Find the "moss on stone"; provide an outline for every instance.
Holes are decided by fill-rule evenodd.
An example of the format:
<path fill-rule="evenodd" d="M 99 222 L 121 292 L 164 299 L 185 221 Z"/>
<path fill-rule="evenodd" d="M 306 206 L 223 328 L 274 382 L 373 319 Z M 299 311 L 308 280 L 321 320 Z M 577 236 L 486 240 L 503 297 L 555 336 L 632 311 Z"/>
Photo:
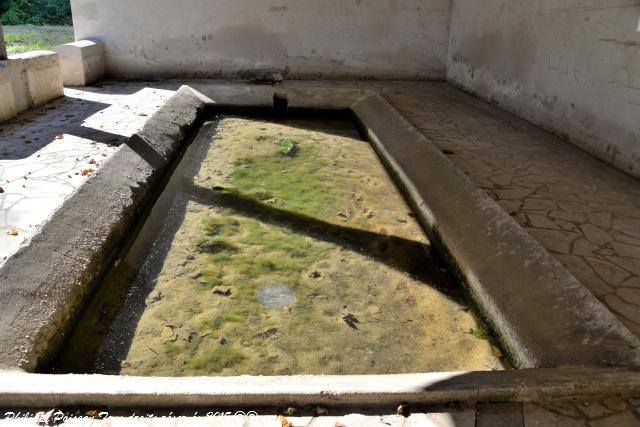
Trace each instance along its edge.
<path fill-rule="evenodd" d="M 211 350 L 200 354 L 189 361 L 188 366 L 192 369 L 209 373 L 217 373 L 222 371 L 223 369 L 232 367 L 243 362 L 247 357 L 239 350 L 230 346 L 225 345 L 221 345 Z"/>
<path fill-rule="evenodd" d="M 319 147 L 313 145 L 298 149 L 297 156 L 281 155 L 281 147 L 272 155 L 240 159 L 231 180 L 231 188 L 245 196 L 261 201 L 272 199 L 281 207 L 294 212 L 323 217 L 335 215 L 336 203 L 341 198 L 340 190 L 332 182 L 330 174 L 330 165 L 326 158 L 319 155 Z"/>

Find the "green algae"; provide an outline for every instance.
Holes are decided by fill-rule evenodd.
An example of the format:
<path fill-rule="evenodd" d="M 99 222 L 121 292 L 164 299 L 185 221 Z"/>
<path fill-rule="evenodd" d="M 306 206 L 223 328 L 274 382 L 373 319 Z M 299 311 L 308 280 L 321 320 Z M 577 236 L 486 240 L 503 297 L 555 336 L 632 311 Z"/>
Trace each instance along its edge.
<path fill-rule="evenodd" d="M 222 314 L 209 323 L 211 332 L 226 333 L 228 323 L 243 323 L 242 328 L 249 332 L 253 329 L 248 323 L 255 315 L 267 310 L 259 302 L 255 291 L 264 283 L 264 278 L 290 286 L 302 295 L 307 293 L 299 278 L 309 266 L 325 257 L 330 249 L 328 244 L 313 243 L 308 239 L 282 227 L 269 227 L 254 219 L 238 217 L 228 213 L 218 216 L 204 216 L 201 220 L 201 231 L 206 235 L 195 240 L 199 242 L 213 232 L 217 238 L 224 239 L 227 246 L 235 248 L 234 251 L 218 252 L 210 255 L 206 264 L 200 271 L 201 281 L 211 286 L 229 286 L 231 306 Z M 299 307 L 300 312 L 304 311 L 304 307 Z"/>
<path fill-rule="evenodd" d="M 489 332 L 483 327 L 478 327 L 480 328 L 470 329 L 469 333 L 475 337 L 475 338 L 483 340 L 491 341 L 494 339 L 493 338 Z"/>
<path fill-rule="evenodd" d="M 449 287 L 448 279 L 434 274 L 427 241 L 402 198 L 367 144 L 355 139 L 256 121 L 225 118 L 193 184 L 200 192 L 177 210 L 185 214 L 172 240 L 170 249 L 159 261 L 160 268 L 140 318 L 117 327 L 135 329 L 125 356 L 117 362 L 123 375 L 214 375 L 360 374 L 492 369 L 500 368 L 489 343 L 470 332 L 484 330 L 480 323 L 454 300 L 440 291 Z M 283 307 L 271 307 L 260 302 L 260 290 L 275 285 L 288 288 L 295 297 Z M 117 337 L 107 339 L 107 345 L 118 345 Z"/>
<path fill-rule="evenodd" d="M 277 143 L 279 147 L 278 152 L 282 155 L 291 157 L 296 156 L 299 148 L 299 144 L 291 139 L 289 138 L 280 138 Z"/>
<path fill-rule="evenodd" d="M 188 364 L 190 368 L 196 371 L 202 371 L 206 373 L 217 373 L 226 368 L 231 368 L 247 359 L 246 355 L 239 350 L 225 345 L 221 345 L 214 349 L 200 354 L 192 359 Z"/>
<path fill-rule="evenodd" d="M 240 158 L 229 185 L 232 190 L 261 201 L 273 199 L 276 204 L 285 209 L 303 214 L 326 216 L 336 215 L 336 201 L 343 196 L 331 176 L 331 162 L 320 154 L 321 147 L 313 145 L 300 146 L 295 156 L 283 155 L 283 150 L 289 153 L 293 146 L 293 141 L 289 139 L 283 139 L 284 145 L 277 144 L 273 155 Z"/>

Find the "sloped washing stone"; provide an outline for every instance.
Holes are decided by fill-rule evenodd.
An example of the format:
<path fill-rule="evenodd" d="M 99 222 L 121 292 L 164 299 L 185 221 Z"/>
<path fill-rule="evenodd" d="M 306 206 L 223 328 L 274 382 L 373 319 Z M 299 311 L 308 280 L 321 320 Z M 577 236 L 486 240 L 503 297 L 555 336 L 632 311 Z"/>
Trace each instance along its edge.
<path fill-rule="evenodd" d="M 113 262 L 121 244 L 126 239 L 154 189 L 168 169 L 168 164 L 178 153 L 195 127 L 208 102 L 206 98 L 187 87 L 182 87 L 147 123 L 141 133 L 152 150 L 159 150 L 166 161 L 154 167 L 147 159 L 127 146 L 121 148 L 110 161 L 59 209 L 28 246 L 24 247 L 4 264 L 0 270 L 0 298 L 3 302 L 3 309 L 0 313 L 0 368 L 33 370 L 44 364 L 54 355 L 72 324 L 83 301 L 104 272 Z M 156 130 L 156 123 L 163 123 L 162 127 Z"/>

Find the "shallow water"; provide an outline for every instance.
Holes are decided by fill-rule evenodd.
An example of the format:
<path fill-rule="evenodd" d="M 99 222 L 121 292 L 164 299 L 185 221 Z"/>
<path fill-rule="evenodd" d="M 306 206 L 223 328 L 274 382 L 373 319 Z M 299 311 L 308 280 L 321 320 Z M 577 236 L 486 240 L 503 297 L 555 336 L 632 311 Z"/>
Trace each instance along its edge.
<path fill-rule="evenodd" d="M 500 353 L 466 304 L 447 271 L 431 255 L 429 242 L 369 144 L 361 140 L 351 123 L 339 120 L 289 120 L 277 122 L 235 117 L 222 117 L 204 126 L 171 179 L 126 257 L 118 262 L 92 300 L 56 365 L 55 372 L 95 372 L 131 375 L 203 375 L 362 374 L 501 369 Z"/>

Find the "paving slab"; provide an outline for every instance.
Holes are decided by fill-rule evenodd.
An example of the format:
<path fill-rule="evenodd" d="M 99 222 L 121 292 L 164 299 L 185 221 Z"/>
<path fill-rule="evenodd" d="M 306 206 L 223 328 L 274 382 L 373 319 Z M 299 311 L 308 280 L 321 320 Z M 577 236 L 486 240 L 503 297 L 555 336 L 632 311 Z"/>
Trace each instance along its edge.
<path fill-rule="evenodd" d="M 478 403 L 476 407 L 476 427 L 522 427 L 524 424 L 523 411 L 523 407 L 522 403 L 516 402 L 498 402 L 494 403 Z"/>
<path fill-rule="evenodd" d="M 233 415 L 234 411 L 178 408 L 169 412 L 157 412 L 151 409 L 138 408 L 130 411 L 112 411 L 107 408 L 97 409 L 71 407 L 62 409 L 52 408 L 36 408 L 19 411 L 14 408 L 0 408 L 0 427 L 11 426 L 33 426 L 47 411 L 52 411 L 52 418 L 60 421 L 51 425 L 92 427 L 105 426 L 142 426 L 159 427 L 172 426 L 241 427 L 281 427 L 285 425 L 293 427 L 373 427 L 377 426 L 406 427 L 468 427 L 488 425 L 492 427 L 504 426 L 545 427 L 635 427 L 640 425 L 637 410 L 632 406 L 621 408 L 606 416 L 594 418 L 574 413 L 568 415 L 558 410 L 559 407 L 572 408 L 600 403 L 608 398 L 597 400 L 549 400 L 532 403 L 506 402 L 489 404 L 471 400 L 465 407 L 454 407 L 447 405 L 423 408 L 407 416 L 394 415 L 389 408 L 380 407 L 372 409 L 355 406 L 337 411 L 330 409 L 327 415 L 283 416 L 279 410 L 271 408 L 258 409 L 255 416 Z M 230 415 L 220 415 L 226 411 Z"/>
<path fill-rule="evenodd" d="M 197 117 L 203 110 L 207 101 L 187 87 L 179 89 L 154 115 L 138 134 L 139 144 L 147 149 L 144 153 L 127 144 L 113 154 L 114 160 L 107 163 L 52 215 L 28 245 L 22 247 L 0 267 L 0 297 L 7 309 L 0 311 L 0 367 L 20 368 L 32 371 L 46 363 L 54 354 L 94 285 L 115 260 L 118 252 L 157 185 L 168 170 L 170 164 L 188 140 L 188 134 L 198 126 Z M 157 165 L 147 157 L 152 153 L 163 161 Z M 94 171 L 95 162 L 89 162 L 89 170 Z"/>
<path fill-rule="evenodd" d="M 378 91 L 479 186 L 493 198 L 521 225 L 531 232 L 548 250 L 634 333 L 640 337 L 640 305 L 628 290 L 640 287 L 640 187 L 638 180 L 597 159 L 578 148 L 504 110 L 464 93 L 445 82 L 304 82 L 286 81 L 284 88 L 325 87 Z M 38 186 L 24 186 L 25 197 L 19 180 L 17 195 L 0 194 L 0 263 L 30 240 L 41 225 L 87 178 L 74 175 L 85 167 L 92 157 L 75 156 L 75 151 L 92 153 L 83 147 L 95 140 L 98 148 L 112 140 L 100 131 L 127 137 L 139 129 L 159 105 L 185 81 L 170 80 L 149 82 L 107 82 L 81 90 L 65 89 L 65 98 L 21 115 L 17 118 L 0 126 L 0 188 L 6 184 L 3 169 L 7 167 L 30 171 L 28 163 L 45 174 L 56 146 L 46 149 L 47 156 L 36 152 L 57 141 L 74 144 L 70 155 L 55 154 L 67 168 L 38 181 L 51 182 L 57 193 L 37 192 Z M 252 91 L 262 91 L 265 105 L 270 104 L 269 85 L 255 89 L 219 81 L 187 81 L 208 96 L 241 97 Z M 32 219 L 14 220 L 10 212 L 14 204 L 27 206 L 30 202 L 22 201 L 34 197 L 42 203 Z M 610 276 L 606 269 L 594 267 L 593 259 L 607 262 L 627 272 L 629 276 L 621 282 L 618 269 Z M 57 135 L 66 133 L 68 141 L 54 139 Z M 17 237 L 5 234 L 13 228 L 17 229 Z M 602 230 L 608 237 L 590 227 L 582 228 L 588 224 Z M 78 135 L 78 128 L 95 133 Z M 64 132 L 71 125 L 75 132 Z M 16 149 L 23 154 L 12 154 Z"/>
<path fill-rule="evenodd" d="M 627 366 L 640 364 L 640 341 L 621 325 L 607 309 L 509 215 L 455 166 L 378 94 L 362 97 L 352 105 L 352 109 L 373 146 L 404 193 L 430 239 L 466 287 L 467 292 L 485 320 L 492 326 L 511 362 L 518 368 L 562 366 Z"/>
<path fill-rule="evenodd" d="M 270 99 L 269 93 L 273 94 L 277 89 L 266 87 L 259 87 L 227 84 L 204 81 L 205 82 L 194 82 L 193 84 L 212 97 L 213 101 L 222 104 L 246 103 L 247 98 L 252 102 L 265 103 Z M 585 257 L 586 261 L 580 265 L 582 271 L 587 271 L 591 267 L 598 275 L 609 277 L 612 283 L 626 283 L 634 278 L 627 270 L 634 271 L 634 266 L 633 262 L 626 258 L 617 259 L 611 259 L 606 261 L 593 257 Z M 576 230 L 562 232 L 566 239 L 558 239 L 556 235 L 549 235 L 549 231 L 559 231 L 553 230 L 533 228 L 529 231 L 551 251 L 558 250 L 563 250 L 570 245 L 572 241 L 579 232 Z M 162 149 L 162 143 L 155 149 L 148 150 L 144 143 L 146 138 L 142 132 L 138 139 L 134 138 L 131 140 L 136 143 L 130 143 L 128 148 L 132 149 L 138 155 L 142 157 L 150 164 L 158 166 L 162 164 L 166 165 L 167 159 L 165 154 Z M 621 290 L 615 295 L 608 294 L 605 298 L 610 307 L 616 308 L 620 311 L 627 313 L 627 317 L 633 317 L 633 302 L 637 299 L 634 291 L 625 288 Z M 107 92 L 113 92 L 104 98 L 106 99 L 113 98 L 123 100 L 126 98 L 126 102 L 133 101 L 129 98 L 133 95 L 146 90 L 152 90 L 155 94 L 159 89 L 144 88 L 137 90 L 144 84 L 139 83 L 137 84 L 114 84 L 108 87 Z M 110 138 L 119 135 L 111 130 L 118 130 L 120 125 L 119 120 L 116 120 L 111 124 L 103 118 L 96 118 L 94 114 L 86 120 L 84 125 L 80 126 L 81 130 L 76 130 L 77 133 L 85 132 L 86 123 L 92 123 L 100 129 L 96 130 L 100 136 Z M 523 206 L 528 207 L 536 212 L 540 212 L 544 209 L 556 209 L 557 205 L 547 200 L 538 200 L 537 198 L 527 199 L 533 195 L 528 191 L 512 192 L 505 196 L 511 200 L 518 197 L 525 199 Z M 608 240 L 602 229 L 594 225 L 587 224 L 580 228 L 586 237 L 586 241 L 592 242 L 597 241 L 604 242 Z M 309 102 L 315 99 L 313 94 L 300 89 L 294 89 L 292 92 L 292 105 L 297 103 L 301 106 L 308 106 Z M 87 207 L 78 207 L 76 215 L 78 221 L 69 220 L 66 224 L 71 227 L 77 226 L 77 223 L 87 222 L 87 218 L 92 218 L 91 212 L 92 206 Z M 70 258 L 82 259 L 82 254 L 72 249 L 67 250 L 64 248 L 50 248 L 50 251 L 62 253 L 66 257 L 65 261 Z M 596 222 L 600 225 L 613 224 L 617 222 L 604 214 L 591 214 L 592 221 Z M 349 92 L 349 95 L 342 98 L 335 97 L 334 101 L 350 102 L 356 97 L 363 95 L 363 90 L 353 90 Z M 550 227 L 550 220 L 542 215 L 532 216 L 532 222 L 541 227 L 545 226 Z M 602 336 L 594 337 L 589 337 L 589 342 L 598 344 L 599 341 L 606 340 L 610 332 L 603 332 Z M 56 203 L 51 203 L 50 206 L 42 211 L 50 214 L 54 212 L 63 197 L 59 197 Z M 5 236 L 15 238 L 21 236 L 21 230 L 11 228 Z M 69 166 L 61 167 L 51 175 L 56 178 L 68 171 Z M 124 115 L 123 110 L 131 109 L 126 103 L 124 107 L 121 106 L 116 109 L 115 115 L 118 117 Z M 592 311 L 598 311 L 594 308 L 592 309 L 590 304 L 583 304 L 580 309 L 583 313 L 589 313 Z M 161 82 L 156 86 L 172 87 L 178 83 L 174 81 Z M 25 231 L 26 240 L 19 241 L 19 244 L 12 248 L 13 251 L 28 242 L 29 233 Z M 100 98 L 100 97 L 90 90 L 82 93 L 88 93 L 86 100 Z M 628 233 L 629 224 L 623 221 L 618 224 L 618 228 L 626 229 Z M 15 168 L 20 172 L 20 164 L 15 162 L 10 162 L 8 167 Z M 539 366 L 541 362 L 536 361 L 536 355 L 534 355 L 529 366 Z M 81 177 L 86 169 L 91 171 L 87 176 L 96 172 L 91 167 L 77 172 Z M 20 202 L 26 206 L 36 204 L 32 200 L 28 199 Z M 98 165 L 98 162 L 92 157 L 87 164 L 91 166 Z M 55 134 L 55 140 L 64 140 L 64 134 Z M 509 176 L 500 176 L 497 181 L 504 182 Z M 16 195 L 12 193 L 11 197 L 7 196 L 3 196 L 3 200 L 9 200 Z M 626 270 L 619 266 L 621 264 L 631 264 Z M 147 113 L 136 113 L 138 117 L 147 117 Z M 42 188 L 46 188 L 52 184 L 48 180 Z M 27 170 L 27 175 L 21 178 L 27 182 L 29 179 Z M 569 351 L 573 345 L 566 342 L 566 346 Z M 36 219 L 32 222 L 44 221 L 41 217 Z M 606 291 L 610 288 L 602 286 L 602 292 Z M 97 115 L 104 115 L 105 111 L 99 111 Z M 72 194 L 74 190 L 72 187 L 67 194 Z M 151 99 L 154 102 L 160 103 L 158 99 Z M 162 127 L 162 119 L 157 122 Z M 461 118 L 461 123 L 465 125 L 465 120 Z M 114 148 L 108 145 L 113 143 L 107 143 L 107 148 Z M 24 212 L 24 210 L 14 209 L 18 212 Z M 588 355 L 590 352 L 582 352 L 582 354 Z M 72 118 L 65 115 L 66 120 Z M 149 99 L 144 104 L 150 104 Z M 599 358 L 600 354 L 593 357 Z M 93 225 L 99 227 L 101 224 Z M 14 181 L 7 184 L 14 184 Z M 628 252 L 631 249 L 625 248 Z M 17 178 L 9 174 L 10 177 Z M 617 333 L 613 335 L 621 336 Z M 120 132 L 126 132 L 124 129 Z M 20 215 L 21 218 L 26 215 Z M 35 225 L 37 230 L 38 224 Z M 391 83 L 387 85 L 395 85 Z M 147 149 L 146 153 L 143 149 Z M 40 164 L 38 160 L 36 164 Z M 67 176 L 75 176 L 67 174 Z M 522 366 L 527 366 L 526 363 Z M 397 87 L 402 86 L 398 84 Z"/>
<path fill-rule="evenodd" d="M 146 121 L 174 91 L 141 87 L 129 95 L 106 94 L 80 90 L 65 89 L 65 97 L 37 109 L 23 113 L 15 119 L 0 125 L 0 213 L 0 266 L 20 248 L 28 244 L 54 212 L 112 157 L 126 139 L 143 126 Z"/>
<path fill-rule="evenodd" d="M 640 336 L 640 306 L 624 293 L 618 294 L 620 288 L 638 287 L 640 274 L 640 181 L 507 111 L 463 92 L 445 82 L 285 82 L 285 87 L 327 87 L 368 89 L 378 91 L 480 188 L 486 192 L 536 238 L 635 334 Z M 630 276 L 621 283 L 619 271 L 597 270 L 587 258 L 608 262 L 625 271 Z M 600 229 L 588 236 L 582 227 L 588 224 Z"/>

